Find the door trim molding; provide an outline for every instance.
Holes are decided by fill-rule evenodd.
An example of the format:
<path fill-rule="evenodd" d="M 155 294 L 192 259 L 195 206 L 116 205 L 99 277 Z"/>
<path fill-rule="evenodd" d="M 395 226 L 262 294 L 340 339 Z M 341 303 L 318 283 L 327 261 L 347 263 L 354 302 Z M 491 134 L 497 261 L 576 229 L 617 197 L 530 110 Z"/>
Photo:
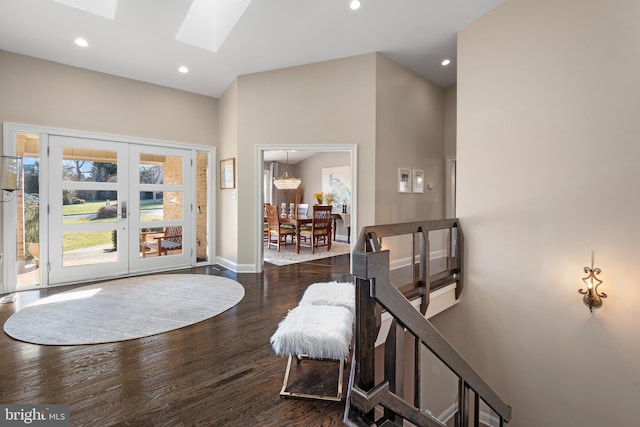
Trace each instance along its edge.
<path fill-rule="evenodd" d="M 204 151 L 208 151 L 213 149 L 213 147 L 204 145 L 184 143 L 166 140 L 130 136 L 100 132 L 86 131 L 27 124 L 10 122 L 3 122 L 3 131 L 4 140 L 3 138 L 4 149 L 6 149 L 7 139 L 16 132 L 34 133 L 73 137 L 112 141 L 117 142 L 133 143 L 143 145 L 159 146 L 171 148 L 196 149 Z"/>
<path fill-rule="evenodd" d="M 211 162 L 210 170 L 216 171 L 216 152 L 215 147 L 188 143 L 99 132 L 78 130 L 6 121 L 3 125 L 3 153 L 7 155 L 15 154 L 15 133 L 27 133 L 38 134 L 43 138 L 47 138 L 52 135 L 110 141 L 158 147 L 176 148 L 188 150 L 207 152 Z M 2 212 L 2 250 L 4 254 L 2 269 L 2 281 L 0 285 L 0 294 L 16 291 L 16 270 L 10 266 L 16 266 L 15 252 L 16 244 L 16 238 L 13 224 L 17 223 L 15 204 L 11 203 L 3 203 Z M 215 181 L 209 181 L 208 198 L 212 206 L 210 212 L 214 213 L 210 216 L 208 225 L 210 232 L 209 251 L 215 258 L 215 218 L 216 204 Z M 46 271 L 46 265 L 42 267 L 39 288 L 48 286 Z M 41 160 L 41 174 L 48 174 L 48 163 Z M 45 179 L 41 184 L 41 193 L 48 194 L 49 190 Z M 48 232 L 46 224 L 41 224 L 41 235 Z M 41 218 L 46 209 L 43 202 L 41 206 Z M 210 257 L 209 263 L 213 263 L 215 259 Z M 43 143 L 48 141 L 41 139 L 41 148 Z M 41 249 L 40 256 L 44 255 Z"/>
<path fill-rule="evenodd" d="M 281 144 L 277 145 L 259 144 L 256 147 L 256 178 L 257 203 L 255 212 L 256 228 L 260 232 L 256 234 L 256 248 L 254 272 L 262 272 L 264 265 L 263 252 L 264 252 L 262 231 L 264 218 L 263 215 L 263 194 L 262 187 L 263 183 L 264 155 L 264 151 L 293 151 L 334 152 L 348 152 L 350 156 L 352 196 L 350 223 L 352 233 L 358 229 L 357 198 L 358 191 L 357 186 L 358 181 L 357 154 L 357 144 Z M 357 238 L 351 238 L 351 248 L 352 250 Z"/>
<path fill-rule="evenodd" d="M 446 158 L 445 162 L 445 218 L 456 218 L 456 185 L 457 161 L 456 156 L 451 156 Z"/>

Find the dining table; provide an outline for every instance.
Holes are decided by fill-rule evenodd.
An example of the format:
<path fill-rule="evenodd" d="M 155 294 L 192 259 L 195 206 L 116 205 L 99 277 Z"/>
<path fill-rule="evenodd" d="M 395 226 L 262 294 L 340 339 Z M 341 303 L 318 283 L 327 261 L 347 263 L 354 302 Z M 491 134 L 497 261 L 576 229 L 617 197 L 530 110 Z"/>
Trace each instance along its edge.
<path fill-rule="evenodd" d="M 281 216 L 279 220 L 281 224 L 289 224 L 295 226 L 296 238 L 296 253 L 300 254 L 299 253 L 300 249 L 300 230 L 302 225 L 309 224 L 313 223 L 313 216 L 302 215 L 298 216 L 290 217 L 287 216 L 283 217 Z"/>

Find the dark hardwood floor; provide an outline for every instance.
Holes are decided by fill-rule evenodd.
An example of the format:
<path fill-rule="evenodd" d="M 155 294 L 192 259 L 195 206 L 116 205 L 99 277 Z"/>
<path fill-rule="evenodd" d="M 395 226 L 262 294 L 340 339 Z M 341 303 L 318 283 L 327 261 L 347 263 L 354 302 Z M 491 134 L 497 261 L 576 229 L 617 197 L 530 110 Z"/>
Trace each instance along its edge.
<path fill-rule="evenodd" d="M 352 280 L 349 271 L 349 254 L 300 264 L 278 267 L 266 263 L 264 274 L 238 274 L 215 267 L 201 267 L 187 270 L 193 273 L 224 276 L 238 281 L 245 287 L 246 295 L 237 306 L 207 321 L 174 331 L 141 339 L 109 344 L 74 346 L 42 346 L 16 341 L 4 333 L 0 334 L 0 403 L 70 404 L 71 426 L 106 426 L 110 425 L 153 426 L 341 426 L 345 404 L 280 398 L 279 394 L 287 359 L 275 356 L 268 340 L 288 310 L 296 306 L 307 286 L 315 282 L 335 280 Z M 4 322 L 20 305 L 70 288 L 58 287 L 46 290 L 19 292 L 15 303 L 0 304 L 0 322 Z"/>

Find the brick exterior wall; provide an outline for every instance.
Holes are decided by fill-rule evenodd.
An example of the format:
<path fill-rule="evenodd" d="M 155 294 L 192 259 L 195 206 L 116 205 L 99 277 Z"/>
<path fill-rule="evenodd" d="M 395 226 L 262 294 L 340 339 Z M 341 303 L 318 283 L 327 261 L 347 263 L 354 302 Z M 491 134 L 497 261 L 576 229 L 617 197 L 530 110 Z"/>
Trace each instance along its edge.
<path fill-rule="evenodd" d="M 164 220 L 181 219 L 183 196 L 182 192 L 163 192 L 163 196 Z M 182 157 L 178 157 L 166 156 L 163 168 L 163 184 L 167 185 L 176 184 L 182 184 Z"/>
<path fill-rule="evenodd" d="M 207 174 L 209 169 L 208 160 L 208 156 L 206 152 L 198 152 L 196 162 L 196 199 L 195 203 L 196 209 L 196 256 L 198 261 L 204 261 L 208 260 L 207 249 L 207 237 L 208 233 L 207 220 L 208 189 Z"/>
<path fill-rule="evenodd" d="M 199 261 L 207 260 L 207 237 L 208 233 L 207 222 L 208 184 L 207 180 L 208 164 L 208 157 L 206 152 L 199 152 L 196 158 L 196 195 L 195 206 L 196 212 L 195 237 L 196 256 Z M 183 194 L 175 192 L 163 192 L 164 219 L 176 219 L 180 218 Z M 178 157 L 169 157 L 165 158 L 163 184 L 177 184 L 181 182 L 182 168 L 182 159 Z M 174 203 L 170 200 L 176 200 L 180 203 Z"/>

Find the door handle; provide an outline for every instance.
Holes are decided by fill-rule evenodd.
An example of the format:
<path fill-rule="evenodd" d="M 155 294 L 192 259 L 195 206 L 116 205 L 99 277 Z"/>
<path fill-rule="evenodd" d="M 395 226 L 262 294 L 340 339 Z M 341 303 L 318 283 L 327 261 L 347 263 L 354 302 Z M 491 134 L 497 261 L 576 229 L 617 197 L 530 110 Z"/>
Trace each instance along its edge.
<path fill-rule="evenodd" d="M 122 201 L 121 204 L 121 217 L 124 219 L 128 218 L 127 217 L 127 203 L 126 201 Z"/>

